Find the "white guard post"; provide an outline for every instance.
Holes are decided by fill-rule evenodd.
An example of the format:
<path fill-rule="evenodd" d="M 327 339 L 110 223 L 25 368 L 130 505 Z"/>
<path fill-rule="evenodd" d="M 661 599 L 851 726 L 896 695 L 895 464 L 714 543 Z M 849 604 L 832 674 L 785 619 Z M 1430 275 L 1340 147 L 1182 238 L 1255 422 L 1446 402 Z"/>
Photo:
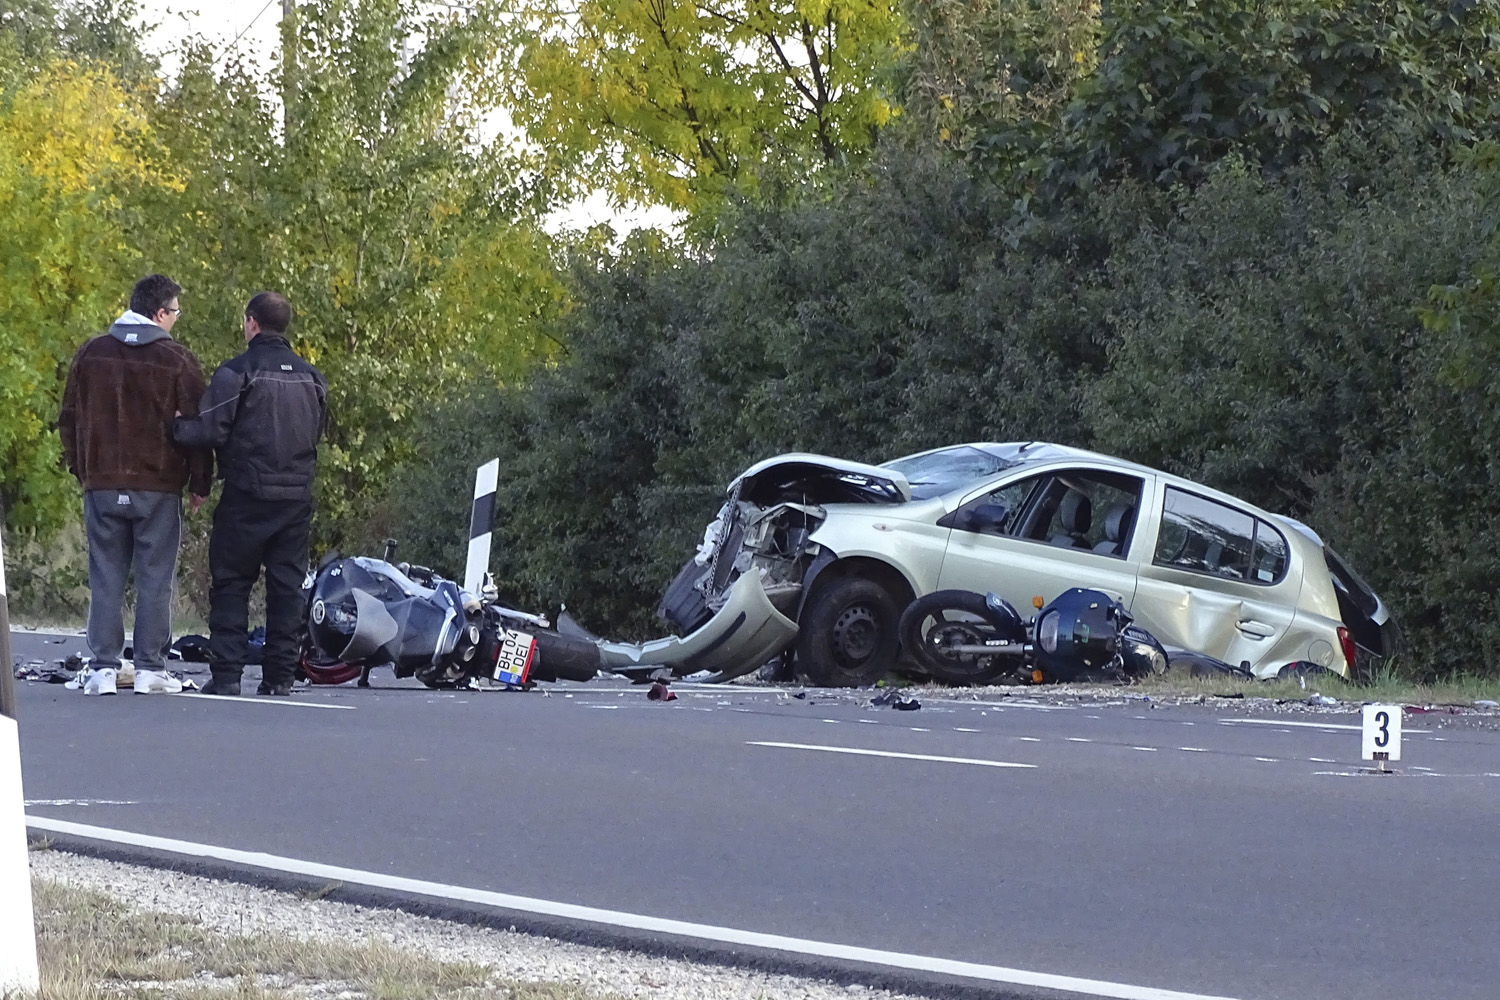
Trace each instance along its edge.
<path fill-rule="evenodd" d="M 463 587 L 470 594 L 478 595 L 489 567 L 498 478 L 498 458 L 477 468 L 469 538 L 468 555 Z"/>
<path fill-rule="evenodd" d="M 0 715 L 0 997 L 15 992 L 34 992 L 40 989 L 26 832 L 18 728 L 14 719 Z M 6 672 L 5 680 L 10 682 L 12 667 L 9 654 L 9 629 L 2 548 L 0 548 L 0 639 L 0 653 L 4 654 L 0 668 Z"/>
<path fill-rule="evenodd" d="M 1402 729 L 1402 706 L 1396 705 L 1369 704 L 1362 707 L 1362 759 L 1382 761 L 1382 768 L 1387 761 L 1399 761 L 1401 757 Z"/>

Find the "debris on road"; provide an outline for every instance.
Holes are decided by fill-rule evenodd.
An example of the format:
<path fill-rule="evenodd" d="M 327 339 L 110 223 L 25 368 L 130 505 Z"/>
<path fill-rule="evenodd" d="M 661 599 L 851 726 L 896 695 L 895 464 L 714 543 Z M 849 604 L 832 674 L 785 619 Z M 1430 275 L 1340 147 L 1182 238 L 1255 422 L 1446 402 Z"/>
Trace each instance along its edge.
<path fill-rule="evenodd" d="M 677 699 L 676 693 L 670 689 L 668 685 L 660 681 L 656 681 L 652 685 L 647 694 L 648 700 L 653 701 L 658 701 L 669 702 Z"/>
<path fill-rule="evenodd" d="M 870 703 L 872 707 L 879 707 L 888 706 L 899 711 L 909 711 L 921 709 L 920 703 L 916 698 L 902 694 L 894 690 L 886 690 L 875 696 Z"/>

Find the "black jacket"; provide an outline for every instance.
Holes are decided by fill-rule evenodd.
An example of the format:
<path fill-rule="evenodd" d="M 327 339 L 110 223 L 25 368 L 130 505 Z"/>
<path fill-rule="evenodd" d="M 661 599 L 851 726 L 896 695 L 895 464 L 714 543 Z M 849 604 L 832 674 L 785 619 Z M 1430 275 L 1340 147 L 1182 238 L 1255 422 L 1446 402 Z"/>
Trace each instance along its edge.
<path fill-rule="evenodd" d="M 216 448 L 219 472 L 229 489 L 258 499 L 286 501 L 310 500 L 316 464 L 316 448 L 326 423 L 327 382 L 317 370 L 294 353 L 285 337 L 269 332 L 256 335 L 245 352 L 217 368 L 209 384 L 196 417 L 180 417 L 174 422 L 173 435 L 177 443 L 188 448 Z"/>

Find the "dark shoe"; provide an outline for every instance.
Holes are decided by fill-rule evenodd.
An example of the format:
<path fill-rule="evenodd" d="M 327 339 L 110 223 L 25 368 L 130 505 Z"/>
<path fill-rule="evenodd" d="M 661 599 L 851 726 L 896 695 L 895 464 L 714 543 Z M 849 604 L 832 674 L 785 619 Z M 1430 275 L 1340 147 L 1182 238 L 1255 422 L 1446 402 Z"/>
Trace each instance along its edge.
<path fill-rule="evenodd" d="M 241 692 L 241 682 L 217 678 L 210 678 L 199 691 L 202 695 L 239 696 Z"/>
<path fill-rule="evenodd" d="M 257 689 L 257 694 L 264 696 L 275 696 L 286 697 L 291 695 L 294 682 L 290 680 L 273 684 L 269 684 L 262 680 Z"/>

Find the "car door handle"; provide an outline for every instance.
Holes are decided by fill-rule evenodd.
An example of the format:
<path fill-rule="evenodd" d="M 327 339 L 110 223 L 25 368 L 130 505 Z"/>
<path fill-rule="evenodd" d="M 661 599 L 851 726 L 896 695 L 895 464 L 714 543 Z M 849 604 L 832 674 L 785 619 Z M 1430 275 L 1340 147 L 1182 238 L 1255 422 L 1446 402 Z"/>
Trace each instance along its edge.
<path fill-rule="evenodd" d="M 1274 636 L 1277 631 L 1273 626 L 1251 619 L 1240 619 L 1237 624 L 1238 629 L 1247 636 L 1257 639 L 1264 639 Z"/>

